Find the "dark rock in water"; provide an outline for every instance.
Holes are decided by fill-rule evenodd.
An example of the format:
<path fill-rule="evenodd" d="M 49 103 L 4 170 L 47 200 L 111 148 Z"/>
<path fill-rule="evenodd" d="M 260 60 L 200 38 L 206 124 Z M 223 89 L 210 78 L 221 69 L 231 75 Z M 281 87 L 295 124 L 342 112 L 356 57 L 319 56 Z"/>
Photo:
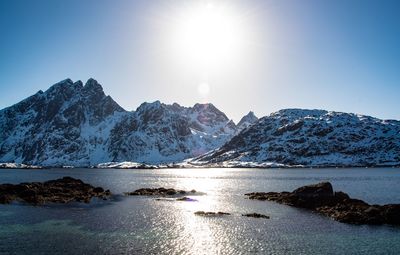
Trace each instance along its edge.
<path fill-rule="evenodd" d="M 40 182 L 24 183 L 15 185 L 11 184 L 4 184 L 0 185 L 0 203 L 3 204 L 9 203 L 13 201 L 21 201 L 35 205 L 43 204 L 48 202 L 59 203 L 66 203 L 74 201 L 88 203 L 94 197 L 105 199 L 112 194 L 111 192 L 100 187 L 94 187 L 80 180 L 69 177 L 63 177 L 62 179 L 52 180 L 41 183 Z"/>
<path fill-rule="evenodd" d="M 275 201 L 279 203 L 301 208 L 305 208 L 323 214 L 341 222 L 353 224 L 372 224 L 376 225 L 381 224 L 385 224 L 400 225 L 400 204 L 376 205 L 371 205 L 361 200 L 349 198 L 349 195 L 343 192 L 333 192 L 332 185 L 328 182 L 324 182 L 299 188 L 291 192 L 258 192 L 245 194 L 251 199 Z"/>
<path fill-rule="evenodd" d="M 316 184 L 305 186 L 298 188 L 292 192 L 300 196 L 332 196 L 333 194 L 333 190 L 332 185 L 328 182 L 324 182 Z"/>
<path fill-rule="evenodd" d="M 246 214 L 242 214 L 242 216 L 249 217 L 257 218 L 261 218 L 270 219 L 270 217 L 266 215 L 255 213 L 250 213 Z"/>
<path fill-rule="evenodd" d="M 177 198 L 176 201 L 186 201 L 191 202 L 196 201 L 198 200 L 187 197 L 180 197 L 182 198 Z"/>
<path fill-rule="evenodd" d="M 189 192 L 182 190 L 176 190 L 172 188 L 166 188 L 160 187 L 162 188 L 143 188 L 136 190 L 132 192 L 128 192 L 124 193 L 127 195 L 134 196 L 173 196 L 178 194 L 182 195 L 183 194 L 189 193 Z M 193 190 L 190 192 L 194 193 L 197 192 Z"/>
<path fill-rule="evenodd" d="M 177 192 L 174 190 L 167 190 L 166 193 L 166 195 L 175 195 Z"/>
<path fill-rule="evenodd" d="M 388 204 L 381 207 L 384 212 L 385 220 L 388 224 L 396 225 L 400 225 L 400 205 L 398 204 Z"/>
<path fill-rule="evenodd" d="M 197 211 L 193 214 L 200 216 L 218 216 L 231 215 L 230 213 L 222 212 L 207 212 L 201 211 Z"/>

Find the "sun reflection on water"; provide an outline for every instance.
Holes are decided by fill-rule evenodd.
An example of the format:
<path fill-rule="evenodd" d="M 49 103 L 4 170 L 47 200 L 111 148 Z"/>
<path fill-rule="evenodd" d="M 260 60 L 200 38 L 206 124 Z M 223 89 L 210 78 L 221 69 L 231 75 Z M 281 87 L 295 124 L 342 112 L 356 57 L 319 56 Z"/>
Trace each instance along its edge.
<path fill-rule="evenodd" d="M 221 254 L 221 240 L 227 236 L 223 233 L 221 233 L 221 227 L 217 227 L 221 221 L 226 221 L 229 216 L 217 217 L 210 217 L 198 216 L 194 214 L 197 211 L 209 211 L 214 212 L 223 211 L 224 205 L 219 195 L 218 195 L 223 188 L 223 179 L 226 174 L 226 171 L 215 171 L 215 169 L 203 169 L 200 171 L 182 171 L 176 170 L 175 174 L 179 176 L 178 181 L 176 185 L 187 190 L 196 189 L 196 195 L 188 196 L 189 197 L 198 200 L 191 202 L 184 202 L 178 203 L 181 215 L 181 224 L 184 235 L 180 236 L 187 241 L 192 240 L 190 249 L 193 254 Z M 224 250 L 228 249 L 227 245 L 224 245 Z"/>

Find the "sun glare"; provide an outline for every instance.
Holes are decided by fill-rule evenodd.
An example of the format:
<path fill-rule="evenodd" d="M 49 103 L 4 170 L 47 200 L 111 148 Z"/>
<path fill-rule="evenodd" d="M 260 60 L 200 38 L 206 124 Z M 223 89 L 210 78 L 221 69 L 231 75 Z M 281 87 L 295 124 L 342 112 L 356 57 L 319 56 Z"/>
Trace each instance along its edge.
<path fill-rule="evenodd" d="M 203 82 L 198 85 L 198 90 L 199 94 L 203 97 L 207 97 L 207 95 L 208 95 L 210 91 L 210 87 L 208 83 L 207 82 Z"/>
<path fill-rule="evenodd" d="M 184 9 L 178 17 L 175 26 L 175 32 L 173 35 L 173 43 L 175 47 L 175 52 L 185 63 L 206 69 L 214 69 L 228 63 L 238 56 L 243 39 L 241 34 L 242 28 L 240 22 L 240 17 L 234 13 L 232 9 L 227 6 L 221 6 L 209 3 L 210 4 L 203 4 L 193 5 Z"/>

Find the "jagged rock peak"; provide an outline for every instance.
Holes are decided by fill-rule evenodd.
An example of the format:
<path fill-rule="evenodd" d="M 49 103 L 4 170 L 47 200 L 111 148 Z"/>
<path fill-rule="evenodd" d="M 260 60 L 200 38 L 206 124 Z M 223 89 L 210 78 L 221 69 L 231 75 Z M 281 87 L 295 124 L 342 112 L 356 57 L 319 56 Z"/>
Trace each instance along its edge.
<path fill-rule="evenodd" d="M 69 91 L 80 90 L 82 87 L 82 82 L 78 80 L 78 81 L 74 83 L 70 78 L 68 78 L 56 83 L 50 87 L 50 88 L 45 91 L 46 94 L 60 94 L 60 92 L 65 91 Z"/>
<path fill-rule="evenodd" d="M 52 86 L 59 84 L 73 84 L 73 81 L 69 78 L 65 78 L 67 79 L 62 80 L 59 82 L 58 82 Z"/>
<path fill-rule="evenodd" d="M 141 112 L 151 109 L 156 109 L 161 107 L 165 104 L 163 104 L 158 100 L 157 100 L 153 102 L 145 102 L 140 105 L 136 110 L 137 112 Z"/>
<path fill-rule="evenodd" d="M 56 83 L 51 86 L 50 87 L 47 91 L 53 91 L 63 87 L 67 87 L 72 85 L 73 83 L 73 81 L 69 78 L 62 80 Z"/>
<path fill-rule="evenodd" d="M 205 103 L 203 104 L 197 103 L 193 106 L 192 110 L 200 115 L 198 117 L 201 123 L 205 121 L 210 117 L 219 121 L 229 121 L 228 117 L 221 111 L 211 103 Z"/>
<path fill-rule="evenodd" d="M 196 103 L 193 107 L 193 109 L 197 111 L 210 110 L 216 110 L 220 111 L 211 103 Z"/>
<path fill-rule="evenodd" d="M 256 122 L 257 120 L 258 122 L 258 117 L 256 117 L 253 111 L 250 111 L 248 114 L 242 117 L 238 124 L 238 126 L 240 126 L 247 122 L 247 123 L 251 123 L 252 124 Z"/>
<path fill-rule="evenodd" d="M 104 93 L 103 90 L 102 86 L 94 79 L 93 78 L 89 78 L 84 87 L 84 90 L 89 91 L 91 91 L 97 93 Z"/>

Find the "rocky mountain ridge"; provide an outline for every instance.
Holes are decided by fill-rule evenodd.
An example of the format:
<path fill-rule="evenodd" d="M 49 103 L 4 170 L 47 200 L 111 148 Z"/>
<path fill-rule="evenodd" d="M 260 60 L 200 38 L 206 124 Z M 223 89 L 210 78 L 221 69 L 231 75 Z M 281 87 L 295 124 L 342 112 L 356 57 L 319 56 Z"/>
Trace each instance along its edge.
<path fill-rule="evenodd" d="M 245 129 L 220 148 L 192 160 L 193 164 L 214 164 L 224 166 L 274 166 L 280 167 L 287 166 L 325 167 L 348 166 L 400 166 L 400 122 L 395 120 L 382 120 L 368 116 L 346 113 L 320 110 L 284 109 L 262 118 L 256 123 Z"/>
<path fill-rule="evenodd" d="M 208 166 L 235 167 L 288 167 L 400 166 L 400 122 L 395 120 L 383 120 L 363 115 L 319 110 L 289 109 L 281 110 L 259 119 L 251 111 L 236 124 L 212 104 L 196 104 L 192 107 L 185 107 L 175 103 L 170 105 L 159 102 L 143 103 L 134 111 L 127 111 L 120 106 L 109 96 L 105 95 L 102 87 L 95 79 L 89 79 L 85 84 L 66 79 L 14 105 L 0 111 L 0 163 L 14 163 L 1 165 L 69 166 L 80 167 L 98 166 L 104 168 L 116 166 L 124 168 L 147 166 L 203 167 Z"/>
<path fill-rule="evenodd" d="M 151 103 L 144 103 L 138 107 L 136 111 L 126 111 L 114 101 L 111 97 L 104 94 L 102 86 L 95 79 L 89 79 L 84 86 L 81 81 L 73 82 L 69 78 L 51 86 L 46 92 L 40 91 L 34 95 L 14 105 L 0 111 L 0 162 L 9 162 L 22 163 L 30 165 L 53 166 L 69 165 L 74 166 L 90 166 L 105 162 L 116 161 L 129 161 L 159 164 L 179 161 L 203 154 L 208 151 L 220 147 L 234 135 L 237 129 L 235 124 L 212 104 L 197 104 L 192 107 L 183 107 L 177 104 L 167 105 L 158 101 Z"/>

